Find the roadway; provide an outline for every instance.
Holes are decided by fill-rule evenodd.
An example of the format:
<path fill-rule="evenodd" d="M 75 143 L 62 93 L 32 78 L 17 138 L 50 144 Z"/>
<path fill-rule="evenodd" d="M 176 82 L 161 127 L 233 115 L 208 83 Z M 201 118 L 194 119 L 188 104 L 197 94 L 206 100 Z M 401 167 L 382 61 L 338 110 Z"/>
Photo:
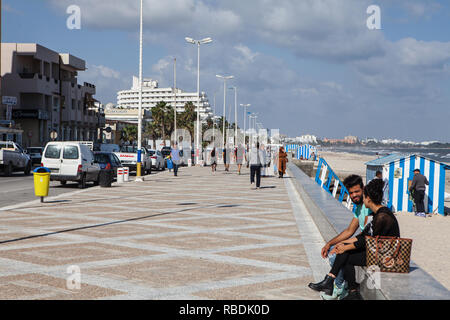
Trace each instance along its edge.
<path fill-rule="evenodd" d="M 34 194 L 34 188 L 33 175 L 26 176 L 21 172 L 17 172 L 8 178 L 0 174 L 0 208 L 18 204 L 38 199 Z M 50 185 L 49 196 L 56 196 L 61 194 L 79 190 L 77 183 L 72 183 L 68 182 L 64 187 L 58 182 L 51 182 Z M 90 187 L 94 184 L 88 182 L 87 186 Z"/>
<path fill-rule="evenodd" d="M 34 189 L 33 174 L 26 176 L 21 172 L 16 172 L 9 177 L 5 177 L 0 171 L 0 208 L 14 205 L 39 199 L 34 194 Z M 78 184 L 73 182 L 69 182 L 64 186 L 60 184 L 60 182 L 54 181 L 50 183 L 49 196 L 55 196 L 66 193 L 73 192 L 78 190 Z M 93 182 L 87 183 L 87 188 L 93 187 Z M 130 173 L 130 177 L 135 176 L 135 172 Z M 158 172 L 153 170 L 152 170 L 152 175 Z"/>

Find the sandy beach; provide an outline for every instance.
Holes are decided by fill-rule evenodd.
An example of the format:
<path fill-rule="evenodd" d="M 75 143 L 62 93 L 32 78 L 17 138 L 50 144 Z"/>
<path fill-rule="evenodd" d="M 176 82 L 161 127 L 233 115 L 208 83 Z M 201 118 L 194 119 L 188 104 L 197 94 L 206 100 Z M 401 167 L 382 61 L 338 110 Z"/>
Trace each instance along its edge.
<path fill-rule="evenodd" d="M 450 290 L 450 277 L 446 274 L 450 268 L 450 243 L 448 233 L 450 229 L 450 216 L 434 215 L 428 218 L 415 217 L 413 213 L 403 212 L 397 212 L 396 215 L 399 222 L 402 237 L 413 239 L 412 260 Z M 329 165 L 340 177 L 344 177 L 350 174 L 357 174 L 362 176 L 365 182 L 366 171 L 365 162 L 375 159 L 377 157 L 347 153 L 324 152 L 320 152 L 320 156 L 324 158 Z M 450 172 L 447 171 L 446 182 L 446 192 L 450 194 Z M 446 201 L 445 206 L 450 208 L 450 202 Z"/>

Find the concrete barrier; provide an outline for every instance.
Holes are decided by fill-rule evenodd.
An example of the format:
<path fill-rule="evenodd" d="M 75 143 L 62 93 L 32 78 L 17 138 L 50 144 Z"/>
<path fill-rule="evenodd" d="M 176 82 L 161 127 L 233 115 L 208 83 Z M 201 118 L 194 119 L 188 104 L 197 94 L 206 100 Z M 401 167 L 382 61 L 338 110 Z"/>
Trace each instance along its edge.
<path fill-rule="evenodd" d="M 410 274 L 380 273 L 380 288 L 375 288 L 367 283 L 369 276 L 365 268 L 357 267 L 357 274 L 362 275 L 365 280 L 361 284 L 361 293 L 364 299 L 371 300 L 446 300 L 450 299 L 450 291 L 448 290 L 428 273 L 411 261 Z M 353 216 L 351 212 L 318 185 L 314 180 L 309 177 L 294 164 L 288 162 L 288 173 L 293 179 L 294 184 L 298 193 L 304 202 L 322 237 L 327 242 L 336 236 L 346 228 L 350 222 Z M 320 251 L 316 254 L 320 255 Z"/>

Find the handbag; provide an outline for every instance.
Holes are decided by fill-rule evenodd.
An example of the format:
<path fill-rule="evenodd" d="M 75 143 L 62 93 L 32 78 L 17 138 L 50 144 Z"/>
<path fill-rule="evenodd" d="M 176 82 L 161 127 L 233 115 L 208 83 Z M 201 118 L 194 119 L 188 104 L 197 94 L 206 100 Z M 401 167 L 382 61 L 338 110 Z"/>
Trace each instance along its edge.
<path fill-rule="evenodd" d="M 410 261 L 412 244 L 413 240 L 404 238 L 393 237 L 375 236 L 377 237 L 365 236 L 366 248 L 366 263 L 367 267 L 372 266 L 377 266 L 381 272 L 406 273 L 409 273 L 410 267 Z"/>

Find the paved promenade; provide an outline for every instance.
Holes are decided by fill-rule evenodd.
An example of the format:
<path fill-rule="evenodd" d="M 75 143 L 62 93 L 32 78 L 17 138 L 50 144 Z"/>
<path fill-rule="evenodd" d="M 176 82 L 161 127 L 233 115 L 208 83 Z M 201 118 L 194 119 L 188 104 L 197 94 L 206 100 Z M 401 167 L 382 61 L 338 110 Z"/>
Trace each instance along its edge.
<path fill-rule="evenodd" d="M 262 190 L 250 189 L 248 170 L 244 169 L 240 177 L 233 171 L 226 174 L 221 167 L 213 176 L 209 167 L 181 168 L 178 178 L 167 171 L 146 177 L 146 181 L 142 183 L 131 182 L 108 188 L 97 187 L 49 198 L 47 203 L 34 202 L 0 211 L 0 299 L 285 299 L 320 299 L 319 295 L 306 287 L 310 281 L 322 279 L 328 267 L 319 256 L 323 241 L 300 199 L 293 188 L 291 179 L 262 178 Z M 81 288 L 68 288 L 68 271 L 80 269 Z"/>

